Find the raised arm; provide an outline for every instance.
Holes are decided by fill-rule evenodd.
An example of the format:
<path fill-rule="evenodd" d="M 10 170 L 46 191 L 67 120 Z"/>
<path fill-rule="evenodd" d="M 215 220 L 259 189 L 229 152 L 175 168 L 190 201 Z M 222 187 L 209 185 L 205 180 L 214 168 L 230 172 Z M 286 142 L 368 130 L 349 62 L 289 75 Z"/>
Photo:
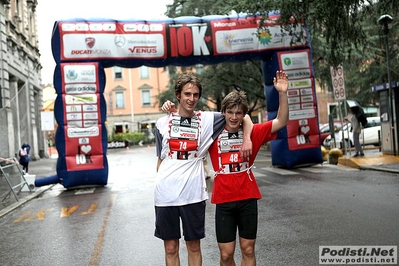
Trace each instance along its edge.
<path fill-rule="evenodd" d="M 275 89 L 279 92 L 279 107 L 277 115 L 278 116 L 274 119 L 273 119 L 271 132 L 274 133 L 276 132 L 287 125 L 289 120 L 289 112 L 287 96 L 288 84 L 288 77 L 284 71 L 277 71 L 276 73 L 276 77 L 274 77 L 273 81 Z"/>

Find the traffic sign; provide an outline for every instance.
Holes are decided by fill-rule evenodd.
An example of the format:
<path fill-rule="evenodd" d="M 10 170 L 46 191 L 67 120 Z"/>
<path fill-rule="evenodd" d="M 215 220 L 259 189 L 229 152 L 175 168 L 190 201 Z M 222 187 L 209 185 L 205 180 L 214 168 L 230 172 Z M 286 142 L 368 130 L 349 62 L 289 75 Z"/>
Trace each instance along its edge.
<path fill-rule="evenodd" d="M 344 74 L 343 68 L 340 64 L 337 68 L 330 67 L 331 74 L 333 87 L 334 100 L 336 101 L 340 100 L 344 100 L 346 97 L 345 89 Z"/>

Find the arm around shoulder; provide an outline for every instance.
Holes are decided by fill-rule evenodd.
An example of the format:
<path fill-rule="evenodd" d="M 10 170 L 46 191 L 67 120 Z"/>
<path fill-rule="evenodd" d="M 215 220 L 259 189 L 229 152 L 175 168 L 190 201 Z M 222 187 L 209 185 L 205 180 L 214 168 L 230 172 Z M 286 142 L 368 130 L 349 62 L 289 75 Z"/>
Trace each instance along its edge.
<path fill-rule="evenodd" d="M 249 157 L 251 154 L 252 156 L 252 143 L 251 136 L 253 128 L 253 123 L 249 115 L 245 115 L 242 125 L 243 127 L 243 143 L 241 151 L 241 156 L 244 157 Z"/>

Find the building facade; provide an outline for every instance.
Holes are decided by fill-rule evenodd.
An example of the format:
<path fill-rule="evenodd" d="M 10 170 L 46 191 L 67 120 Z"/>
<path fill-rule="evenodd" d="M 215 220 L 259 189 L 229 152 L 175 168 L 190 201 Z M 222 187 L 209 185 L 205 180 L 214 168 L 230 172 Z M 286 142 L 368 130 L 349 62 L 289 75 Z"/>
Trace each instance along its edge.
<path fill-rule="evenodd" d="M 41 129 L 40 113 L 42 102 L 41 68 L 37 31 L 37 16 L 36 12 L 37 0 L 14 0 L 8 1 L 0 0 L 0 79 L 0 134 L 2 137 L 0 143 L 0 157 L 6 158 L 15 157 L 22 143 L 26 142 L 30 144 L 31 148 L 31 156 L 33 160 L 45 156 L 45 137 Z"/>
<path fill-rule="evenodd" d="M 114 133 L 141 132 L 145 132 L 147 136 L 151 139 L 156 121 L 159 117 L 166 115 L 160 110 L 156 96 L 168 89 L 169 75 L 167 68 L 151 68 L 146 66 L 142 66 L 137 68 L 123 68 L 117 67 L 106 68 L 106 85 L 104 95 L 107 105 L 107 127 L 108 135 Z"/>

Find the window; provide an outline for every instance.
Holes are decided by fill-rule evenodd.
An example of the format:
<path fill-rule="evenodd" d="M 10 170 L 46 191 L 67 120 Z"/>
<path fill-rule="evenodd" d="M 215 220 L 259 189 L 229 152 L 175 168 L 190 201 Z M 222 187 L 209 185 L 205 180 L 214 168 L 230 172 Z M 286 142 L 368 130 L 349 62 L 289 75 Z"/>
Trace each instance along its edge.
<path fill-rule="evenodd" d="M 125 107 L 124 100 L 124 92 L 115 92 L 116 106 L 116 108 L 123 108 Z"/>
<path fill-rule="evenodd" d="M 122 73 L 123 73 L 123 69 L 120 67 L 116 66 L 112 69 L 114 69 L 114 79 L 116 80 L 121 79 L 123 78 Z"/>
<path fill-rule="evenodd" d="M 150 106 L 151 104 L 151 98 L 150 91 L 148 90 L 144 90 L 140 93 L 142 94 L 142 105 L 145 106 Z"/>
<path fill-rule="evenodd" d="M 148 79 L 149 77 L 149 68 L 146 66 L 141 66 L 140 69 L 140 78 L 143 79 Z"/>

